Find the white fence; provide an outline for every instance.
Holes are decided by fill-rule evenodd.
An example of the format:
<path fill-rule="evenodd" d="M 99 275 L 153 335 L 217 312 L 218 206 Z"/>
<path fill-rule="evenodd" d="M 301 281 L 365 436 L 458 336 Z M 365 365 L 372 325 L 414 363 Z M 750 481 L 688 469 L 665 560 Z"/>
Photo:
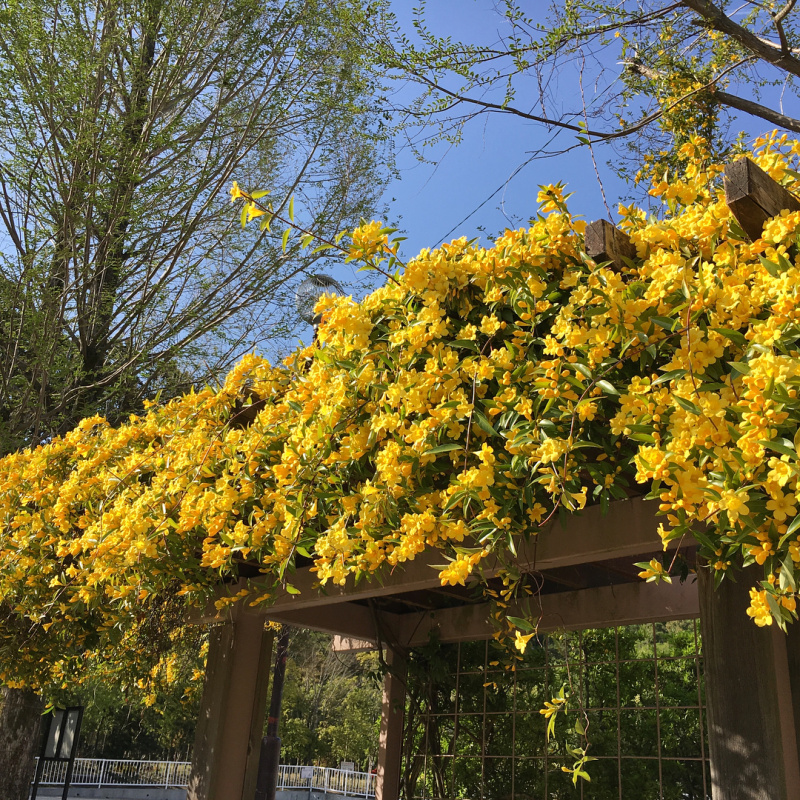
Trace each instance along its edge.
<path fill-rule="evenodd" d="M 375 797 L 375 775 L 370 773 L 350 771 L 328 768 L 281 765 L 279 769 L 278 789 L 312 789 L 334 794 L 339 794 L 357 797 Z M 308 773 L 313 769 L 313 775 L 308 778 Z"/>
<path fill-rule="evenodd" d="M 191 762 L 179 762 L 106 759 L 85 759 L 77 758 L 74 763 L 71 785 L 76 786 L 106 787 L 111 786 L 129 786 L 175 788 L 185 787 L 188 783 L 191 766 Z M 53 784 L 62 786 L 66 778 L 67 762 L 46 762 L 40 782 L 41 785 Z"/>
<path fill-rule="evenodd" d="M 79 759 L 75 759 L 71 785 L 96 787 L 123 786 L 178 788 L 187 786 L 191 767 L 191 762 L 180 762 L 104 759 Z M 280 765 L 277 789 L 310 789 L 333 794 L 370 798 L 375 796 L 375 774 L 328 768 Z M 40 785 L 63 785 L 66 775 L 67 763 L 49 762 L 44 766 Z"/>

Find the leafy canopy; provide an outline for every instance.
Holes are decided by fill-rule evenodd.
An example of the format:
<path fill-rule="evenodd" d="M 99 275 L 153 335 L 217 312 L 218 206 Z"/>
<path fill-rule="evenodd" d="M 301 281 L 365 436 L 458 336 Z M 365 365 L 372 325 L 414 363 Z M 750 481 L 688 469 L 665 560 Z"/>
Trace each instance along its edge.
<path fill-rule="evenodd" d="M 281 241 L 267 232 L 242 237 L 228 210 L 226 189 L 236 174 L 267 187 L 281 209 L 295 195 L 311 230 L 322 236 L 352 225 L 373 206 L 381 186 L 380 139 L 367 98 L 371 89 L 362 51 L 345 30 L 368 14 L 361 2 L 218 0 L 112 0 L 102 3 L 14 0 L 0 10 L 0 454 L 45 441 L 98 411 L 118 422 L 163 388 L 173 394 L 223 374 L 255 342 L 265 343 L 287 319 L 287 283 L 321 256 L 281 250 Z"/>

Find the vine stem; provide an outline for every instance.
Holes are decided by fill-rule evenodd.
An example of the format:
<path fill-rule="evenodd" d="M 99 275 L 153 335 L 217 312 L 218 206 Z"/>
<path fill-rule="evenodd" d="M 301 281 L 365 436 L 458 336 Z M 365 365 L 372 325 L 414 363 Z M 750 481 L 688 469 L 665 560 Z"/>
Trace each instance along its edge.
<path fill-rule="evenodd" d="M 338 251 L 346 256 L 350 255 L 349 251 L 345 250 L 341 245 L 307 229 L 284 217 L 255 199 L 249 193 L 241 192 L 241 197 L 268 215 L 270 222 L 274 219 L 304 235 L 309 236 L 327 246 Z M 400 282 L 392 275 L 384 270 L 376 263 L 367 259 L 362 259 L 365 264 L 396 284 L 400 286 Z M 387 248 L 398 262 L 405 268 L 406 264 L 392 251 Z"/>

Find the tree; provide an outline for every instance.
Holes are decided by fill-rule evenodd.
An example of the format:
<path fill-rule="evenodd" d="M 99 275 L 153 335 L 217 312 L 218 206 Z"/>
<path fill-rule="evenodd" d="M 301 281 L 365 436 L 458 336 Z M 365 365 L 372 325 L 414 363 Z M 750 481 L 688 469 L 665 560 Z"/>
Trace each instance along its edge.
<path fill-rule="evenodd" d="M 380 182 L 361 51 L 344 30 L 364 17 L 361 3 L 320 0 L 167 0 L 78 2 L 13 0 L 0 11 L 0 421 L 0 454 L 44 442 L 98 411 L 113 421 L 123 419 L 161 389 L 171 395 L 216 378 L 244 351 L 266 341 L 286 310 L 287 281 L 319 259 L 284 247 L 267 231 L 243 238 L 232 219 L 226 191 L 232 177 L 269 187 L 279 209 L 294 199 L 313 231 L 332 234 L 361 217 L 374 202 Z M 23 715 L 0 716 L 0 728 L 9 741 L 29 741 L 31 759 L 36 737 L 23 734 L 11 723 Z M 28 788 L 5 784 L 0 776 L 0 796 L 11 798 Z M 4 688 L 4 712 L 19 706 Z M 1 761 L 13 761 L 0 743 Z"/>
<path fill-rule="evenodd" d="M 440 137 L 458 139 L 466 122 L 485 114 L 500 114 L 540 125 L 554 134 L 536 153 L 560 152 L 578 144 L 622 143 L 633 151 L 634 172 L 639 170 L 642 155 L 650 153 L 652 165 L 677 167 L 676 159 L 665 159 L 663 150 L 673 154 L 694 132 L 705 136 L 717 156 L 723 155 L 736 136 L 728 131 L 744 119 L 730 120 L 735 113 L 760 123 L 799 132 L 800 119 L 783 109 L 783 95 L 792 96 L 800 70 L 800 38 L 793 1 L 717 5 L 709 0 L 654 0 L 616 4 L 571 0 L 553 5 L 546 16 L 532 11 L 528 4 L 507 0 L 499 4 L 497 27 L 481 42 L 459 41 L 433 30 L 424 1 L 417 10 L 413 37 L 389 16 L 387 26 L 375 36 L 381 62 L 403 80 L 413 82 L 422 90 L 415 102 L 401 107 L 407 124 L 420 126 L 423 141 L 433 138 L 427 127 L 433 121 Z"/>
<path fill-rule="evenodd" d="M 378 727 L 380 716 L 381 690 L 376 679 L 375 653 L 356 654 L 333 652 L 330 636 L 298 629 L 294 633 L 289 653 L 281 723 L 282 757 L 286 763 L 321 763 L 328 766 L 337 766 L 343 760 L 353 761 L 366 771 L 370 760 L 377 761 Z"/>
<path fill-rule="evenodd" d="M 364 16 L 359 2 L 223 0 L 104 1 L 98 4 L 16 1 L 0 12 L 0 223 L 4 235 L 0 259 L 0 453 L 43 441 L 96 411 L 120 420 L 163 387 L 175 390 L 217 378 L 242 351 L 264 342 L 285 311 L 286 281 L 320 256 L 300 256 L 296 248 L 284 253 L 272 234 L 241 237 L 227 207 L 227 188 L 234 177 L 269 188 L 278 208 L 294 197 L 314 231 L 332 234 L 367 212 L 380 185 L 376 143 L 365 103 L 367 84 L 358 47 L 342 29 Z"/>
<path fill-rule="evenodd" d="M 590 764 L 592 798 L 614 800 L 620 796 L 617 759 L 620 750 L 627 758 L 638 751 L 630 743 L 638 742 L 657 747 L 669 758 L 688 752 L 699 754 L 701 729 L 698 699 L 695 623 L 681 621 L 657 625 L 659 722 L 652 710 L 656 703 L 654 672 L 654 625 L 643 625 L 557 633 L 532 639 L 524 654 L 495 641 L 445 644 L 435 640 L 411 652 L 408 662 L 402 777 L 403 797 L 450 798 L 464 796 L 502 797 L 509 794 L 511 771 L 516 772 L 517 791 L 531 797 L 543 797 L 546 783 L 551 794 L 580 797 L 560 767 L 575 761 L 569 750 L 586 744 L 574 726 L 561 723 L 547 740 L 547 722 L 537 711 L 563 685 L 578 708 L 570 722 L 578 720 L 585 729 L 591 756 L 601 759 Z M 699 800 L 703 797 L 702 764 L 664 761 L 664 773 L 671 778 L 661 788 L 649 769 L 654 761 L 626 758 L 621 794 L 649 800 L 660 798 Z M 486 758 L 481 766 L 481 753 L 508 758 Z"/>

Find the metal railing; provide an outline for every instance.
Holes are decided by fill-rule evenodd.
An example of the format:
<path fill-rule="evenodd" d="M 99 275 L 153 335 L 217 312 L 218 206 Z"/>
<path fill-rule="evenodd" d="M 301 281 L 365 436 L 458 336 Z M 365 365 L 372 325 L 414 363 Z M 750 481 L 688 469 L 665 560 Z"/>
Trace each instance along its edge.
<path fill-rule="evenodd" d="M 79 758 L 75 760 L 71 785 L 86 787 L 130 786 L 170 788 L 187 787 L 192 763 L 186 762 Z M 375 774 L 328 768 L 280 765 L 277 789 L 307 789 L 356 797 L 370 798 L 375 796 Z M 67 763 L 49 762 L 44 766 L 40 785 L 63 785 L 66 775 Z"/>
<path fill-rule="evenodd" d="M 278 784 L 278 789 L 307 789 L 321 791 L 326 793 L 368 798 L 375 796 L 375 774 L 320 767 L 313 767 L 313 774 L 309 776 L 310 767 L 287 765 L 281 765 L 279 769 Z"/>
<path fill-rule="evenodd" d="M 126 786 L 180 788 L 187 786 L 191 767 L 191 762 L 180 762 L 110 759 L 93 759 L 79 758 L 75 760 L 71 783 L 74 786 L 88 786 L 100 788 L 111 786 Z M 45 764 L 40 782 L 41 785 L 61 785 L 65 782 L 67 763 L 49 762 Z"/>

